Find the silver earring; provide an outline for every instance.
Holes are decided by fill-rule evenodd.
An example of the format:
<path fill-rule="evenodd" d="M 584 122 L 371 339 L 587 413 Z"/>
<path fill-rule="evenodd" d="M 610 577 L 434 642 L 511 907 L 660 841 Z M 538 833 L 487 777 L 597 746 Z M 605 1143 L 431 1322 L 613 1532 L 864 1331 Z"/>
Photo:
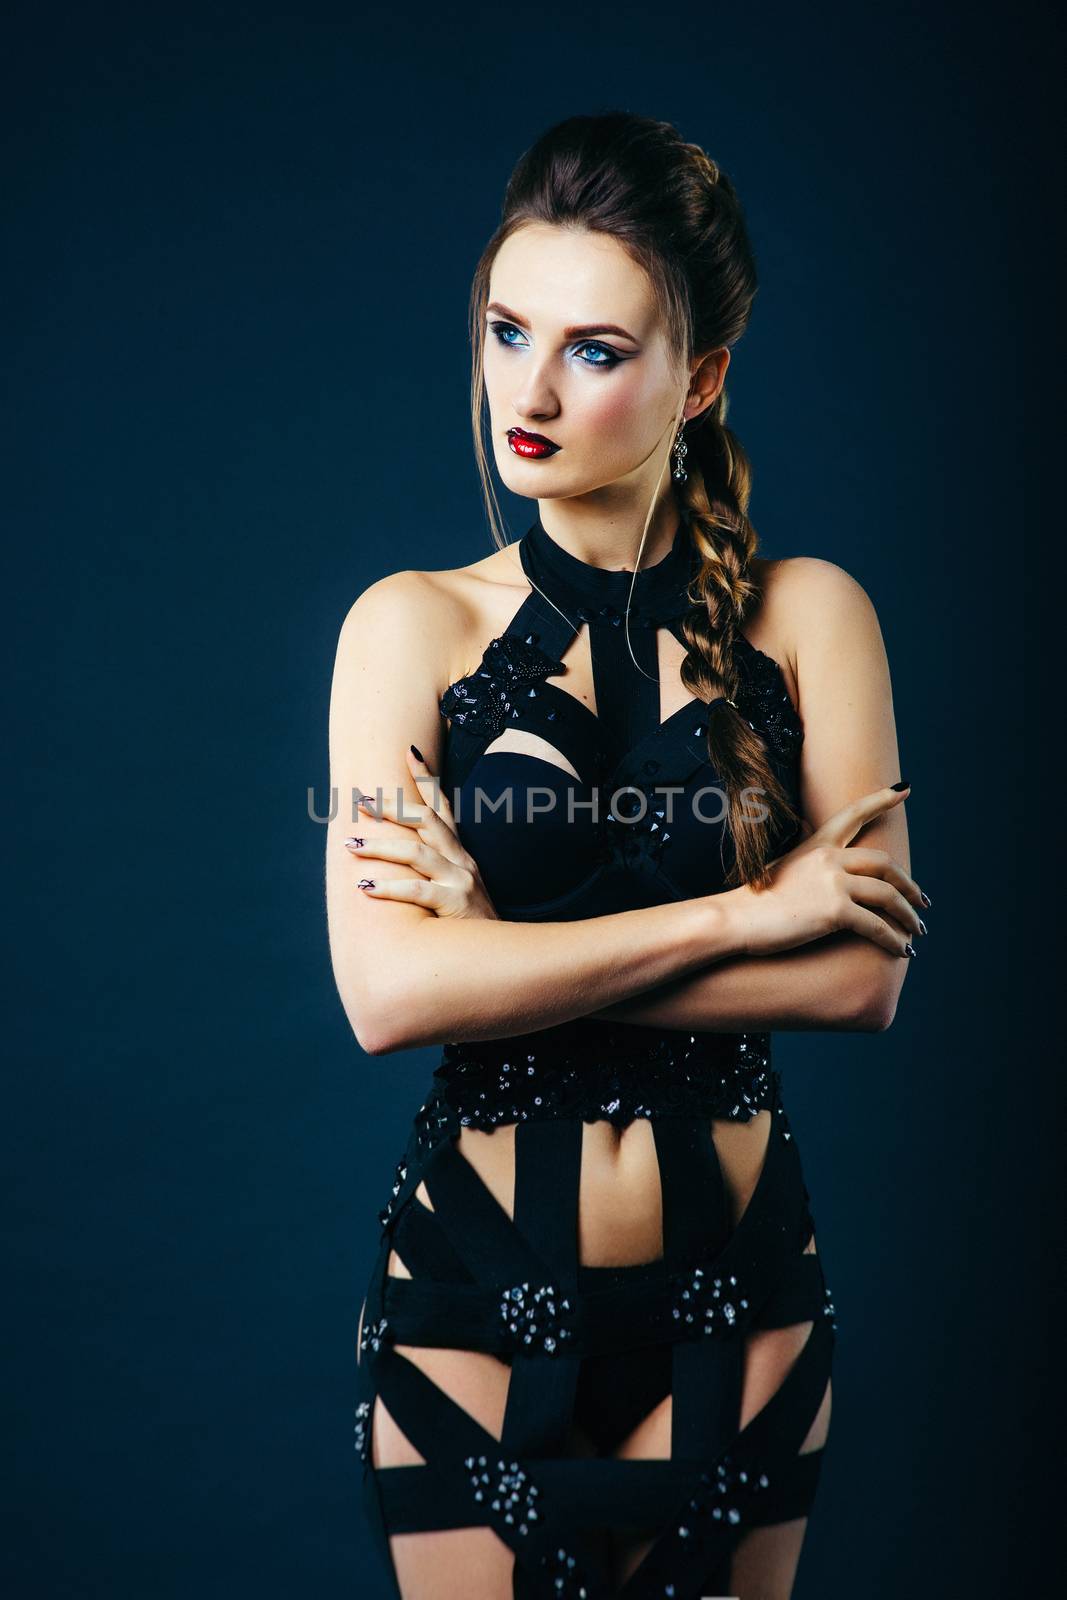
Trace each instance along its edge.
<path fill-rule="evenodd" d="M 672 450 L 674 461 L 673 477 L 674 481 L 680 484 L 687 480 L 688 475 L 684 467 L 684 459 L 689 447 L 684 437 L 684 423 L 679 429 Z"/>

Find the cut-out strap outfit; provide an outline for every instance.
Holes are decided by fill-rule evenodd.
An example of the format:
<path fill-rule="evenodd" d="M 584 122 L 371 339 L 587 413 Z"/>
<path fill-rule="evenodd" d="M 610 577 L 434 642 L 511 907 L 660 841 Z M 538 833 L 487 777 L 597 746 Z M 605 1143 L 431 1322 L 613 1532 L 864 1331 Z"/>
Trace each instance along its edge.
<path fill-rule="evenodd" d="M 698 1033 L 583 1018 L 522 1036 L 445 1045 L 380 1217 L 383 1232 L 365 1303 L 357 1381 L 356 1443 L 367 1514 L 390 1575 L 389 1534 L 489 1526 L 514 1553 L 514 1596 L 693 1600 L 730 1593 L 731 1554 L 747 1530 L 809 1515 L 824 1449 L 801 1451 L 830 1379 L 835 1324 L 820 1253 L 808 1250 L 815 1224 L 767 1033 Z M 694 699 L 661 722 L 657 635 L 665 627 L 678 637 L 697 556 L 684 521 L 666 558 L 636 576 L 629 638 L 645 676 L 634 670 L 622 624 L 633 575 L 589 566 L 555 544 L 537 519 L 516 548 L 533 589 L 471 674 L 449 686 L 439 705 L 448 722 L 442 781 L 498 913 L 507 920 L 574 920 L 721 891 L 733 854 L 705 744 L 709 705 Z M 628 1267 L 585 1266 L 578 1258 L 578 1213 L 583 1123 L 603 1120 L 624 1128 L 640 1117 L 651 1123 L 663 1199 L 663 1257 Z M 764 739 L 771 763 L 795 805 L 802 728 L 777 663 L 740 636 L 737 709 Z M 497 1440 L 396 1348 L 397 1344 L 489 1352 L 510 1368 L 502 1438 Z M 739 1427 L 745 1335 L 810 1320 L 812 1332 L 779 1387 L 743 1429 Z M 759 1180 L 734 1226 L 711 1121 L 746 1122 L 765 1111 L 771 1122 Z M 508 1214 L 457 1147 L 462 1129 L 515 1128 L 514 1217 Z M 669 1395 L 673 1398 L 669 1459 L 615 1459 L 618 1444 Z M 371 1425 L 377 1396 L 425 1464 L 373 1468 Z M 587 624 L 597 713 L 552 681 L 567 672 L 563 656 Z M 603 1534 L 649 1538 L 653 1545 L 621 1589 L 611 1586 Z M 507 747 L 510 728 L 541 736 L 543 757 Z M 572 1427 L 593 1443 L 596 1455 L 575 1453 Z M 386 1271 L 394 1248 L 411 1278 Z M 424 1183 L 432 1211 L 414 1192 Z"/>

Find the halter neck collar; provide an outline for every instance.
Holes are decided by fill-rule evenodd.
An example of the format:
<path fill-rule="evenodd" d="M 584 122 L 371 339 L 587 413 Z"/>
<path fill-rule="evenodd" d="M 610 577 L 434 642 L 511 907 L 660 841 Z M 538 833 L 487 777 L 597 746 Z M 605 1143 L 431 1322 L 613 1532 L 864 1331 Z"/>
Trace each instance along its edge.
<path fill-rule="evenodd" d="M 538 515 L 519 544 L 519 556 L 528 579 L 574 622 L 575 627 L 605 612 L 623 613 L 632 594 L 631 613 L 662 623 L 683 614 L 690 606 L 685 590 L 695 569 L 696 556 L 684 517 L 680 518 L 670 551 L 653 566 L 640 568 L 635 577 L 633 571 L 611 571 L 580 560 L 550 537 Z"/>

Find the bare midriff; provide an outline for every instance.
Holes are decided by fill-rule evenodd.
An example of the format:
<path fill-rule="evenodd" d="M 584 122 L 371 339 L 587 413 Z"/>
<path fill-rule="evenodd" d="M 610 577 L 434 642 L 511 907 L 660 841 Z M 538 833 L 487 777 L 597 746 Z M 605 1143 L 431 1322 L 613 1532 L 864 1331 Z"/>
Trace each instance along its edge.
<path fill-rule="evenodd" d="M 620 1130 L 607 1121 L 584 1123 L 579 1198 L 579 1261 L 584 1266 L 629 1266 L 654 1260 L 663 1254 L 661 1185 L 652 1125 L 643 1118 Z M 732 1225 L 736 1225 L 754 1191 L 764 1161 L 771 1120 L 771 1111 L 761 1111 L 747 1123 L 713 1119 L 710 1126 L 730 1203 Z M 490 1132 L 462 1129 L 456 1146 L 510 1217 L 514 1215 L 515 1163 L 515 1126 L 506 1124 Z M 395 1276 L 411 1276 L 395 1251 L 391 1251 L 387 1271 Z M 424 1184 L 415 1191 L 417 1202 L 431 1206 Z"/>

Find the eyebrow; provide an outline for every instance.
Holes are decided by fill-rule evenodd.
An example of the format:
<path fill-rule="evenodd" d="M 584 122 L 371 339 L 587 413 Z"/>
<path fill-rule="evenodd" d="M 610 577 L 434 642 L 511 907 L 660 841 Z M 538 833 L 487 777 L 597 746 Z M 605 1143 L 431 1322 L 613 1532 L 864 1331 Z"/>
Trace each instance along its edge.
<path fill-rule="evenodd" d="M 617 325 L 608 323 L 573 326 L 564 329 L 564 337 L 568 339 L 593 336 L 605 333 L 619 335 L 635 343 L 640 343 L 635 337 L 625 329 Z M 485 313 L 496 312 L 525 329 L 529 330 L 529 323 L 519 315 L 502 304 L 496 301 L 488 303 Z"/>

